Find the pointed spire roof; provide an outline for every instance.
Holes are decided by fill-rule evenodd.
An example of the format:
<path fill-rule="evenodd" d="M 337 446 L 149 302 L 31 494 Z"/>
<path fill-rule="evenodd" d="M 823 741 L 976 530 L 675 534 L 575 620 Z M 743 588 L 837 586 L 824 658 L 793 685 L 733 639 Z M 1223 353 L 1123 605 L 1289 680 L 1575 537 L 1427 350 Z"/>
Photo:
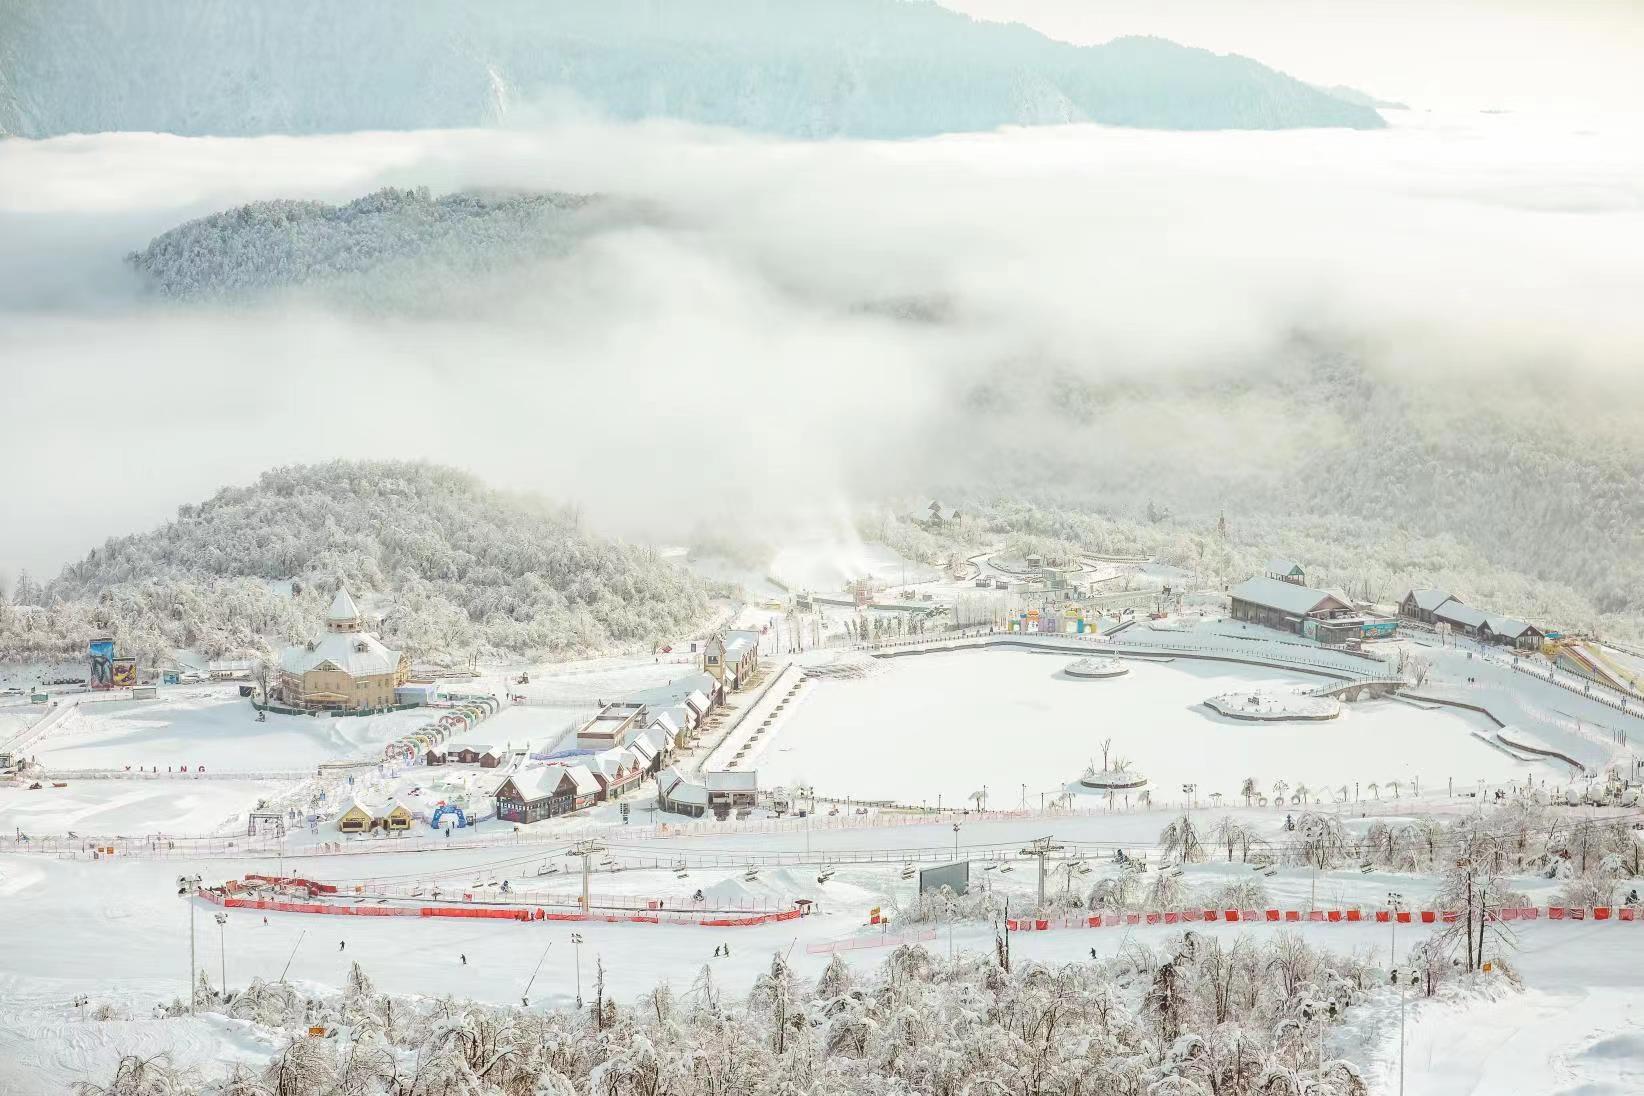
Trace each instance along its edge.
<path fill-rule="evenodd" d="M 361 625 L 361 617 L 355 603 L 345 586 L 340 587 L 329 609 L 326 617 L 328 628 L 332 630 L 355 630 Z"/>

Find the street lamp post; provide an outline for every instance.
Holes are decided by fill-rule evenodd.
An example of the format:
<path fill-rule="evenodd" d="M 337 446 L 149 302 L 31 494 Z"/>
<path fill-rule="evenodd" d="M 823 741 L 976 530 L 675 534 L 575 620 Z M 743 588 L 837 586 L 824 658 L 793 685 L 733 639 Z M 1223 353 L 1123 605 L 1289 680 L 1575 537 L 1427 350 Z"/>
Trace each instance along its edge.
<path fill-rule="evenodd" d="M 1400 977 L 1399 982 L 1401 999 L 1400 1004 L 1400 1046 L 1399 1069 L 1399 1096 L 1403 1096 L 1405 1089 L 1405 1038 L 1406 994 L 1407 984 L 1405 980 Z M 1413 986 L 1417 977 L 1416 971 L 1411 970 L 1408 984 Z"/>
<path fill-rule="evenodd" d="M 195 932 L 195 905 L 193 894 L 201 882 L 201 877 L 197 874 L 193 876 L 181 876 L 177 877 L 178 895 L 188 898 L 190 943 L 190 969 L 188 985 L 188 1007 L 190 1016 L 195 1014 L 194 988 L 196 965 Z"/>
<path fill-rule="evenodd" d="M 215 921 L 219 927 L 220 933 L 221 990 L 225 1001 L 227 997 L 226 976 L 226 927 L 227 916 L 225 912 L 217 912 L 214 916 Z"/>
<path fill-rule="evenodd" d="M 580 1010 L 583 1006 L 580 978 L 580 948 L 584 940 L 580 933 L 572 933 L 571 940 L 575 947 L 576 987 L 576 1007 Z"/>
<path fill-rule="evenodd" d="M 959 857 L 959 835 L 961 827 L 959 823 L 955 822 L 952 826 L 954 837 L 955 860 L 957 861 Z"/>
<path fill-rule="evenodd" d="M 1400 892 L 1388 892 L 1388 902 L 1390 909 L 1390 969 L 1394 969 L 1396 965 L 1396 936 L 1397 914 L 1402 907 L 1403 897 Z"/>

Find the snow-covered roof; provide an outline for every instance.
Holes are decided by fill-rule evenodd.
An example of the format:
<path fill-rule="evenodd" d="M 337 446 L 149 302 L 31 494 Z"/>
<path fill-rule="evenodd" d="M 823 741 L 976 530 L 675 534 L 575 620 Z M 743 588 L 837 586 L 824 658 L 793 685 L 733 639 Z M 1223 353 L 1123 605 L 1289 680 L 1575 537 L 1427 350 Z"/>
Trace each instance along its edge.
<path fill-rule="evenodd" d="M 670 739 L 678 733 L 680 728 L 670 712 L 663 711 L 658 713 L 643 733 L 648 737 L 654 738 L 655 736 L 652 732 L 666 736 Z"/>
<path fill-rule="evenodd" d="M 699 691 L 693 691 L 685 698 L 687 703 L 697 712 L 699 716 L 706 714 L 710 709 L 711 705 L 708 697 Z"/>
<path fill-rule="evenodd" d="M 1491 632 L 1509 638 L 1518 638 L 1530 632 L 1540 632 L 1533 625 L 1515 618 L 1487 614 L 1485 620 Z"/>
<path fill-rule="evenodd" d="M 1484 612 L 1454 599 L 1450 599 L 1433 612 L 1434 618 L 1448 622 L 1476 628 L 1486 622 L 1487 617 Z"/>
<path fill-rule="evenodd" d="M 471 751 L 477 754 L 495 754 L 494 746 L 487 744 L 465 742 L 449 744 L 446 748 L 447 753 L 458 753 L 466 751 Z"/>
<path fill-rule="evenodd" d="M 1414 599 L 1417 608 L 1423 611 L 1433 611 L 1452 599 L 1452 595 L 1444 591 L 1436 589 L 1412 589 L 1406 595 L 1404 600 Z"/>
<path fill-rule="evenodd" d="M 587 766 L 581 764 L 564 766 L 565 770 L 572 777 L 578 795 L 597 794 L 600 790 L 600 786 Z"/>
<path fill-rule="evenodd" d="M 1350 605 L 1340 596 L 1294 583 L 1263 577 L 1254 577 L 1231 587 L 1230 595 L 1234 598 L 1291 614 L 1304 615 L 1322 608 L 1349 609 Z"/>
<path fill-rule="evenodd" d="M 566 775 L 565 767 L 555 765 L 532 767 L 513 774 L 498 784 L 495 794 L 499 794 L 504 786 L 511 782 L 522 799 L 530 802 L 552 797 Z"/>
<path fill-rule="evenodd" d="M 1271 575 L 1303 577 L 1305 572 L 1301 565 L 1296 561 L 1280 557 L 1275 557 L 1268 560 L 1265 565 L 1266 572 Z"/>
<path fill-rule="evenodd" d="M 339 819 L 357 810 L 364 813 L 373 819 L 386 818 L 397 810 L 411 813 L 409 809 L 396 800 L 391 799 L 385 803 L 381 803 L 356 796 L 339 815 Z"/>
<path fill-rule="evenodd" d="M 659 790 L 663 797 L 671 801 L 692 805 L 706 806 L 708 799 L 707 787 L 687 780 L 677 767 L 670 767 L 661 774 L 658 779 Z"/>
<path fill-rule="evenodd" d="M 327 623 L 353 623 L 360 621 L 360 615 L 355 603 L 346 588 L 339 588 L 327 613 Z"/>
<path fill-rule="evenodd" d="M 632 760 L 628 763 L 643 767 L 648 766 L 650 762 L 656 755 L 657 750 L 645 735 L 635 736 L 626 749 Z"/>
<path fill-rule="evenodd" d="M 400 652 L 388 648 L 374 636 L 364 632 L 332 632 L 312 645 L 294 645 L 283 650 L 279 659 L 282 671 L 298 675 L 320 668 L 328 663 L 352 677 L 376 676 L 391 673 L 397 669 L 401 657 Z"/>

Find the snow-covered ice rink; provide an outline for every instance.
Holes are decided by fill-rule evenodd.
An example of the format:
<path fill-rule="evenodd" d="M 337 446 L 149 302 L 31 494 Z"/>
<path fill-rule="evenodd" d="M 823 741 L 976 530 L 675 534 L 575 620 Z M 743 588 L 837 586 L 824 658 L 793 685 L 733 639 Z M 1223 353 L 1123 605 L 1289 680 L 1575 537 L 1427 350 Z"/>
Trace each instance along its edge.
<path fill-rule="evenodd" d="M 1128 662 L 1131 672 L 1113 680 L 1079 680 L 1062 673 L 1072 657 L 998 649 L 933 654 L 886 660 L 883 672 L 863 678 L 818 680 L 784 720 L 757 763 L 763 785 L 814 785 L 821 794 L 903 802 L 955 805 L 986 784 L 992 808 L 1015 807 L 1026 784 L 1029 806 L 1038 807 L 1040 794 L 1057 795 L 1100 755 L 1104 737 L 1152 781 L 1155 796 L 1176 800 L 1184 783 L 1196 783 L 1200 800 L 1214 791 L 1235 802 L 1243 777 L 1254 776 L 1265 793 L 1278 780 L 1317 788 L 1421 781 L 1423 787 L 1525 778 L 1530 769 L 1475 739 L 1471 732 L 1493 727 L 1484 718 L 1449 710 L 1425 710 L 1393 700 L 1369 700 L 1344 705 L 1340 718 L 1319 724 L 1263 724 L 1220 717 L 1201 706 L 1206 697 L 1242 690 L 1287 691 L 1316 685 L 1323 679 L 1273 670 L 1183 659 L 1168 663 Z"/>

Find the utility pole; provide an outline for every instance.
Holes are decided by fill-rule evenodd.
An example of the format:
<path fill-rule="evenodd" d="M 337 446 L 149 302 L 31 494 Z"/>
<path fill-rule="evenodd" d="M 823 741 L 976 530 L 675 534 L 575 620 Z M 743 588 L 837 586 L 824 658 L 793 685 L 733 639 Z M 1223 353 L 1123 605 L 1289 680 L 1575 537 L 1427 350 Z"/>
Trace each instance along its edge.
<path fill-rule="evenodd" d="M 1045 902 L 1046 862 L 1051 853 L 1063 850 L 1063 845 L 1055 844 L 1052 836 L 1032 840 L 1030 846 L 1021 850 L 1021 855 L 1037 858 L 1038 862 L 1038 905 L 1035 912 L 1043 909 Z"/>
<path fill-rule="evenodd" d="M 604 846 L 593 840 L 577 842 L 570 854 L 582 857 L 582 874 L 581 912 L 586 917 L 590 912 L 590 884 L 591 858 L 594 854 L 604 851 Z"/>
<path fill-rule="evenodd" d="M 195 922 L 195 907 L 194 894 L 202 878 L 197 874 L 193 876 L 179 876 L 177 880 L 179 895 L 187 899 L 189 909 L 190 943 L 190 969 L 188 987 L 188 997 L 189 1015 L 195 1015 L 194 987 L 196 972 Z"/>

